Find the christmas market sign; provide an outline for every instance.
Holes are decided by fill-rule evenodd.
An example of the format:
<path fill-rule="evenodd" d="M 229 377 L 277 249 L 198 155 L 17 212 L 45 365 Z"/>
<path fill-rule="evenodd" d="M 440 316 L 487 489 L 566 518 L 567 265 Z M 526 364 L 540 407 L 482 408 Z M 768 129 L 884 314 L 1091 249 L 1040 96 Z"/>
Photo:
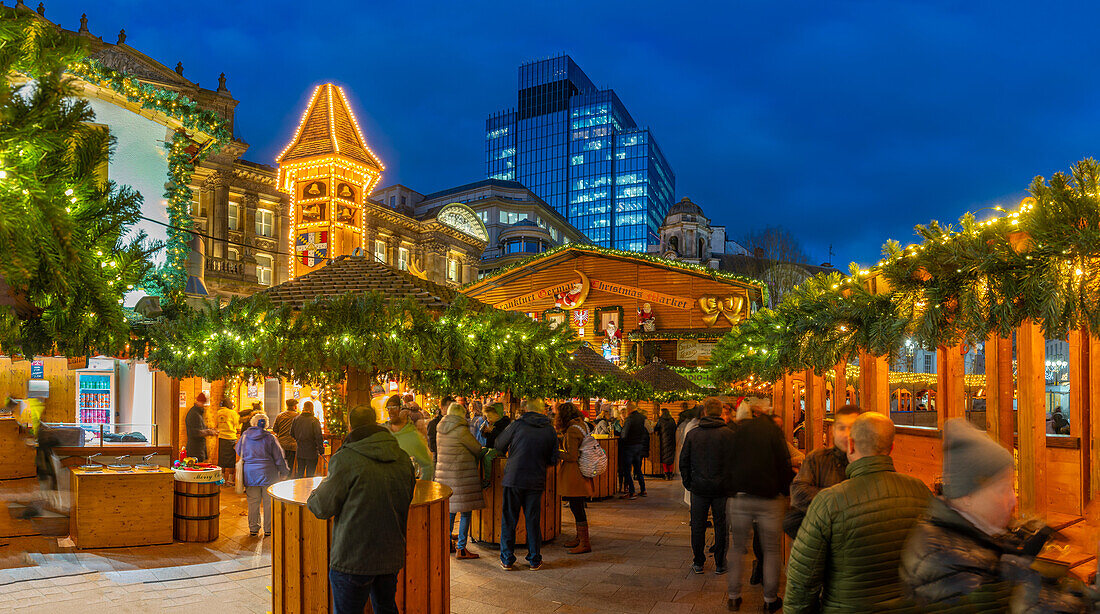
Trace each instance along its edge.
<path fill-rule="evenodd" d="M 582 306 L 590 290 L 590 281 L 584 273 L 577 271 L 579 279 L 561 283 L 524 295 L 510 299 L 502 303 L 495 305 L 495 307 L 502 310 L 511 311 L 538 301 L 548 299 L 554 299 L 556 307 L 566 310 L 572 310 Z"/>
<path fill-rule="evenodd" d="M 544 288 L 531 293 L 510 299 L 494 306 L 503 310 L 515 310 L 526 305 L 542 300 L 553 298 L 557 306 L 568 311 L 582 306 L 590 290 L 596 290 L 628 297 L 647 302 L 680 309 L 690 309 L 693 301 L 687 298 L 669 295 L 641 288 L 610 282 L 588 278 L 584 273 L 576 271 L 581 278 L 577 281 L 571 281 Z"/>

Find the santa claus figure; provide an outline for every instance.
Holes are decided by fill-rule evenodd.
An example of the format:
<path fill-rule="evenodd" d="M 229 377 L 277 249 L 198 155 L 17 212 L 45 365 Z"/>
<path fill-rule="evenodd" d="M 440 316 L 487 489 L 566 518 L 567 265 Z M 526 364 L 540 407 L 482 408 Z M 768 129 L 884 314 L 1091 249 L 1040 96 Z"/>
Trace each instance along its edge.
<path fill-rule="evenodd" d="M 648 303 L 644 303 L 638 313 L 638 326 L 642 331 L 649 332 L 655 331 L 656 323 L 655 317 L 651 309 L 651 305 Z"/>
<path fill-rule="evenodd" d="M 573 284 L 572 289 L 555 295 L 557 307 L 565 309 L 571 309 L 578 306 L 583 292 L 584 285 L 580 281 Z"/>
<path fill-rule="evenodd" d="M 602 347 L 604 358 L 612 362 L 618 362 L 620 353 L 619 351 L 622 336 L 621 332 L 614 321 L 609 321 L 606 326 L 605 331 L 605 340 Z"/>

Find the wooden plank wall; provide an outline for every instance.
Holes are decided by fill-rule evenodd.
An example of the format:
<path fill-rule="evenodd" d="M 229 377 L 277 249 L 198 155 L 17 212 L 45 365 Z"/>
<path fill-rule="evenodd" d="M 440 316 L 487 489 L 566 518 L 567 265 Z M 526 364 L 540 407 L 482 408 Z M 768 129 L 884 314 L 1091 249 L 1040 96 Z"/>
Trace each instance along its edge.
<path fill-rule="evenodd" d="M 511 278 L 500 286 L 475 286 L 471 295 L 484 302 L 493 305 L 549 287 L 579 278 L 575 271 L 581 271 L 591 279 L 640 288 L 687 299 L 690 309 L 681 309 L 650 302 L 658 330 L 669 329 L 708 328 L 697 299 L 705 295 L 728 296 L 732 294 L 747 296 L 745 287 L 645 263 L 633 262 L 594 254 L 582 253 L 575 258 L 558 262 L 544 268 L 537 262 L 528 266 L 529 274 Z M 622 306 L 624 322 L 619 325 L 624 335 L 637 329 L 637 312 L 646 301 L 616 294 L 592 290 L 581 308 L 589 310 L 590 321 L 585 326 L 584 340 L 597 349 L 602 347 L 603 335 L 595 318 L 595 310 L 600 307 Z M 555 306 L 554 300 L 551 296 L 514 309 L 523 312 L 541 312 Z M 676 342 L 660 342 L 660 354 L 663 361 L 675 362 Z M 634 344 L 624 339 L 621 350 L 623 360 L 628 356 Z M 728 328 L 731 324 L 720 315 L 715 328 Z M 742 314 L 747 316 L 749 308 L 746 300 Z M 757 296 L 759 291 L 754 288 L 750 291 Z M 571 315 L 568 324 L 573 327 Z"/>
<path fill-rule="evenodd" d="M 72 422 L 76 421 L 75 408 L 75 372 L 68 369 L 67 359 L 63 357 L 44 358 L 44 379 L 50 381 L 50 395 L 46 402 L 43 420 L 47 422 Z M 31 360 L 23 360 L 13 363 L 10 357 L 0 357 L 0 403 L 9 396 L 24 398 L 27 390 L 27 382 L 30 378 Z"/>

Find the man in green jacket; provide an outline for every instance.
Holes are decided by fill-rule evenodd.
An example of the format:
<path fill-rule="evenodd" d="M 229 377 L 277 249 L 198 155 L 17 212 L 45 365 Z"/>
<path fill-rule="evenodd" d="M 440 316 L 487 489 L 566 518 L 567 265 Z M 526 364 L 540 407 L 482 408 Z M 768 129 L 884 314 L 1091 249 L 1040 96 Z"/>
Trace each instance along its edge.
<path fill-rule="evenodd" d="M 910 529 L 918 522 L 932 494 L 920 479 L 896 473 L 891 456 L 895 429 L 891 420 L 882 414 L 870 412 L 859 416 L 852 425 L 848 446 L 847 480 L 820 492 L 812 501 L 793 545 L 788 566 L 788 579 L 783 612 L 788 614 L 811 612 L 832 613 L 870 611 L 906 611 L 912 608 L 903 599 L 899 576 L 900 557 Z"/>
<path fill-rule="evenodd" d="M 369 406 L 356 406 L 349 414 L 351 429 L 341 448 L 331 456 L 328 474 L 307 499 L 307 508 L 319 519 L 335 518 L 329 564 L 329 577 L 335 614 L 361 614 L 369 598 L 375 614 L 397 614 L 396 600 L 397 574 L 405 564 L 407 519 L 416 481 L 408 455 L 400 448 L 394 436 L 378 424 L 375 410 Z"/>

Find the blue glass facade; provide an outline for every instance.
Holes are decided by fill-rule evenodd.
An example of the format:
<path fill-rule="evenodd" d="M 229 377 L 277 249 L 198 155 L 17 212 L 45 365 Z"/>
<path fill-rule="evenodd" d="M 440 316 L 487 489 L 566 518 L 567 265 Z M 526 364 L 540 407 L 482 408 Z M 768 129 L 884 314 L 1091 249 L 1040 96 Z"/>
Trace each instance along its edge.
<path fill-rule="evenodd" d="M 517 108 L 491 115 L 486 122 L 486 165 L 487 177 L 521 182 L 564 216 L 597 245 L 632 251 L 646 251 L 647 244 L 658 243 L 657 231 L 674 198 L 675 176 L 649 130 L 638 127 L 613 90 L 598 90 L 568 55 L 520 66 Z"/>

